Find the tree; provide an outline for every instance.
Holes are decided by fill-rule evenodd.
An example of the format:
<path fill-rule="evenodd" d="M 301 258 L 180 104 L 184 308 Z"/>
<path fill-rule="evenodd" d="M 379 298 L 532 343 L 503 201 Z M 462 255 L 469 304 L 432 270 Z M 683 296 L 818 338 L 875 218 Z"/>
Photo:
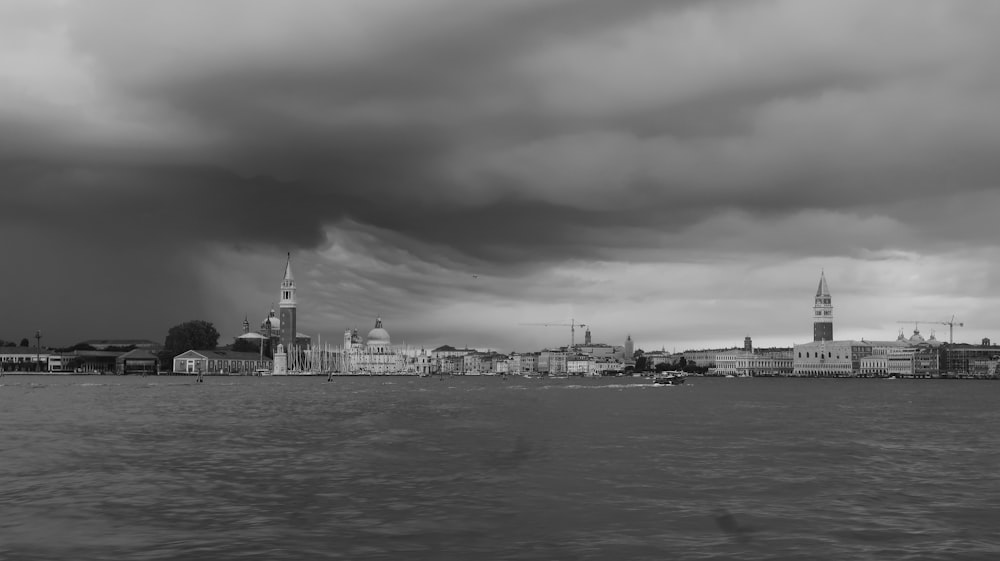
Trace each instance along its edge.
<path fill-rule="evenodd" d="M 237 338 L 231 347 L 231 350 L 235 352 L 246 352 L 259 353 L 261 350 L 261 344 L 260 340 L 250 340 Z"/>
<path fill-rule="evenodd" d="M 635 361 L 634 371 L 639 372 L 645 372 L 648 368 L 648 358 L 644 356 L 638 356 Z"/>
<path fill-rule="evenodd" d="M 175 356 L 188 350 L 214 350 L 218 345 L 219 334 L 211 322 L 200 320 L 192 320 L 170 328 L 164 344 L 165 350 L 173 352 Z"/>
<path fill-rule="evenodd" d="M 22 339 L 20 342 L 20 346 L 23 347 L 29 347 L 30 345 L 30 343 L 28 339 L 26 338 L 22 338 Z"/>

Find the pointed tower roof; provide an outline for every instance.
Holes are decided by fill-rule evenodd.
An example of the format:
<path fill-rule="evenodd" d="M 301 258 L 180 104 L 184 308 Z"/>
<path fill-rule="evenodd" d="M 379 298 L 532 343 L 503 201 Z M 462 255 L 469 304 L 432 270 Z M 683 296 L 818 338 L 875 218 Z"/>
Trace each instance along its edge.
<path fill-rule="evenodd" d="M 284 280 L 290 281 L 294 280 L 291 269 L 290 258 L 290 251 L 287 255 L 286 269 L 284 276 Z"/>
<path fill-rule="evenodd" d="M 816 295 L 817 297 L 824 296 L 830 296 L 830 294 L 826 279 L 825 278 L 825 273 L 821 270 L 821 276 L 818 287 Z"/>

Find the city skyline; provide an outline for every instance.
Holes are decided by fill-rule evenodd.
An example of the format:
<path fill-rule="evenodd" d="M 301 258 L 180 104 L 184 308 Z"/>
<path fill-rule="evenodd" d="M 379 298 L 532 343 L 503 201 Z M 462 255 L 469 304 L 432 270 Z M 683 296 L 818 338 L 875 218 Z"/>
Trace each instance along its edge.
<path fill-rule="evenodd" d="M 619 345 L 631 334 L 637 350 L 737 347 L 748 334 L 758 346 L 789 346 L 811 340 L 813 295 L 822 270 L 833 295 L 837 339 L 893 339 L 906 320 L 957 321 L 956 343 L 998 337 L 1000 253 L 992 217 L 1000 203 L 994 147 L 1000 138 L 993 64 L 1000 7 L 991 3 L 818 1 L 812 2 L 620 1 L 505 2 L 348 0 L 332 3 L 159 3 L 14 1 L 0 5 L 0 232 L 6 242 L 4 340 L 19 340 L 41 330 L 44 344 L 59 346 L 93 338 L 164 338 L 168 327 L 192 319 L 211 320 L 227 343 L 248 316 L 254 330 L 278 299 L 286 252 L 291 252 L 297 288 L 299 331 L 336 343 L 346 327 L 366 328 L 381 316 L 396 343 L 525 350 L 569 344 L 568 328 L 521 326 L 525 323 L 584 323 L 598 342 Z M 947 327 L 927 325 L 920 332 L 947 341 Z"/>

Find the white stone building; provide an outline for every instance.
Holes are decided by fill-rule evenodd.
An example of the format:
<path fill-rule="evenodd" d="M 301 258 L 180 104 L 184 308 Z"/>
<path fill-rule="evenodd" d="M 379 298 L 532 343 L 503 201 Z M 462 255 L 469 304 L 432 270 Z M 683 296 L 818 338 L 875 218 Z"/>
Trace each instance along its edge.
<path fill-rule="evenodd" d="M 343 355 L 342 360 L 343 372 L 352 374 L 365 375 L 416 374 L 416 367 L 410 368 L 408 362 L 406 354 L 402 348 L 392 345 L 390 335 L 383 327 L 381 318 L 377 318 L 374 328 L 369 333 L 362 344 L 357 335 L 357 330 L 346 330 L 344 336 Z"/>

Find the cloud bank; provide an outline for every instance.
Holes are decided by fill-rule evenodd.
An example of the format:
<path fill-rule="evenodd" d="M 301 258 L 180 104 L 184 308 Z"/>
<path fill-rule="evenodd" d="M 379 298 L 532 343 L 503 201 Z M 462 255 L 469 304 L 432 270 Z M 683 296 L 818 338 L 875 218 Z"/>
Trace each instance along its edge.
<path fill-rule="evenodd" d="M 476 332 L 474 346 L 524 346 L 539 338 L 516 327 L 518 322 L 567 320 L 574 313 L 607 328 L 610 343 L 630 332 L 644 342 L 707 344 L 751 331 L 779 340 L 808 335 L 809 291 L 822 266 L 850 292 L 869 270 L 898 270 L 929 261 L 940 267 L 932 284 L 945 284 L 959 265 L 976 278 L 996 279 L 992 266 L 980 259 L 996 249 L 992 213 L 998 206 L 998 80 L 993 70 L 1000 8 L 988 2 L 710 1 L 348 1 L 334 2 L 13 2 L 0 9 L 0 231 L 28 273 L 4 280 L 5 291 L 28 295 L 9 304 L 13 338 L 43 322 L 72 337 L 140 332 L 159 339 L 170 323 L 206 314 L 217 323 L 242 321 L 242 314 L 262 314 L 276 289 L 283 251 L 294 251 L 314 280 L 308 327 L 331 334 L 380 313 L 416 340 L 444 343 L 449 333 Z M 978 314 L 993 307 L 989 281 L 977 301 L 962 301 L 962 289 L 921 293 L 948 308 L 892 299 L 878 330 L 915 305 L 927 313 Z M 756 302 L 771 301 L 784 311 L 775 327 L 760 325 Z M 727 311 L 716 309 L 719 293 L 736 294 Z M 889 286 L 875 282 L 885 298 L 903 298 Z M 681 334 L 656 316 L 690 327 Z M 472 272 L 491 282 L 469 285 Z M 879 320 L 857 318 L 856 329 Z"/>

